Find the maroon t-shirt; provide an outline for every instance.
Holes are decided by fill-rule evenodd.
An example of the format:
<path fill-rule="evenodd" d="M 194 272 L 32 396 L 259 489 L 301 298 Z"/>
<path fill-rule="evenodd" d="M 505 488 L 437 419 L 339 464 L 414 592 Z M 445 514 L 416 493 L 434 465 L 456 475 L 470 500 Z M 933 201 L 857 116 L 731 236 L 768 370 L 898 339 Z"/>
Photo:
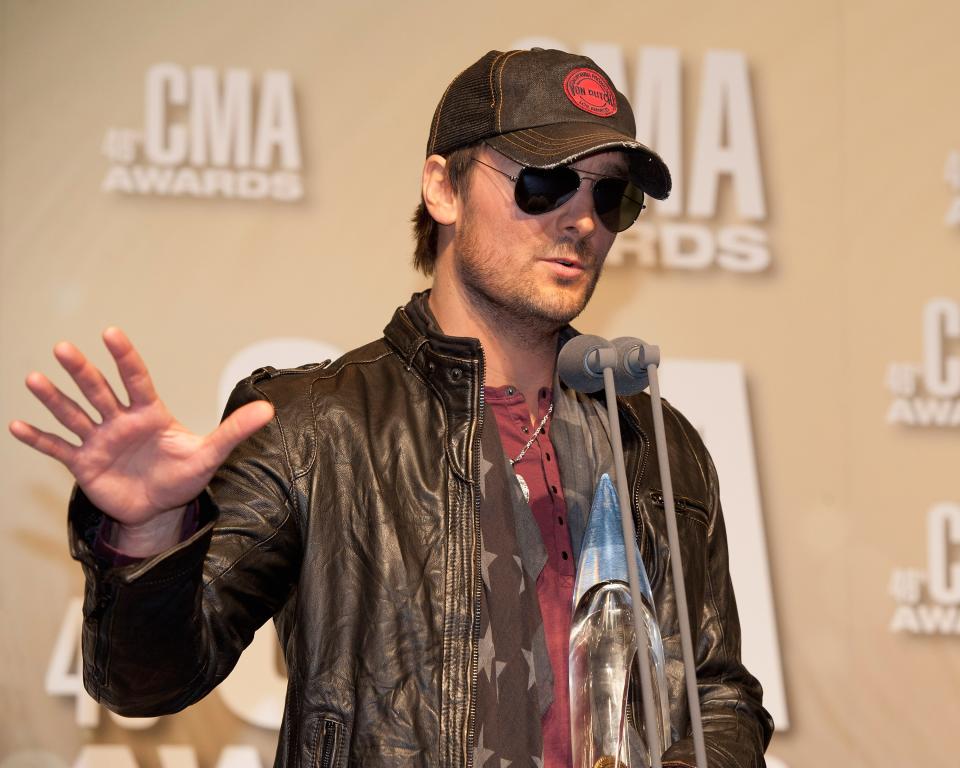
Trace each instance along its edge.
<path fill-rule="evenodd" d="M 567 523 L 567 511 L 554 449 L 549 436 L 551 425 L 549 418 L 542 431 L 514 468 L 526 481 L 530 494 L 530 505 L 540 530 L 548 559 L 537 581 L 537 592 L 544 626 L 547 649 L 554 676 L 554 701 L 544 715 L 542 725 L 545 768 L 567 768 L 572 762 L 570 735 L 568 672 L 569 632 L 571 623 L 575 569 Z M 552 400 L 552 390 L 543 387 L 538 394 L 536 424 L 531 424 L 529 408 L 522 394 L 513 386 L 485 387 L 485 400 L 495 416 L 504 450 L 508 458 L 514 459 L 521 451 L 546 413 Z"/>

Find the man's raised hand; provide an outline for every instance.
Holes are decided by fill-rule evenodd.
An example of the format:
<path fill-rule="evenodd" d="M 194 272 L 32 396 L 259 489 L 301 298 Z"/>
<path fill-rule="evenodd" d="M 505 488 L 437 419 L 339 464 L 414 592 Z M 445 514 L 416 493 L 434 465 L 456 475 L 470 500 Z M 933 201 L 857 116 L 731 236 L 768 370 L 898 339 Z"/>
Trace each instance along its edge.
<path fill-rule="evenodd" d="M 235 446 L 269 422 L 274 408 L 264 400 L 246 404 L 235 411 L 207 436 L 194 435 L 178 422 L 158 397 L 144 362 L 124 333 L 118 328 L 107 328 L 102 337 L 115 361 L 130 403 L 122 404 L 100 371 L 73 345 L 64 341 L 55 346 L 54 355 L 101 418 L 98 424 L 83 407 L 59 390 L 46 376 L 35 371 L 27 376 L 26 385 L 60 423 L 79 438 L 80 446 L 19 420 L 9 423 L 10 432 L 19 440 L 65 465 L 89 499 L 119 524 L 118 547 L 127 554 L 145 556 L 158 552 L 176 542 L 184 506 L 197 497 Z"/>

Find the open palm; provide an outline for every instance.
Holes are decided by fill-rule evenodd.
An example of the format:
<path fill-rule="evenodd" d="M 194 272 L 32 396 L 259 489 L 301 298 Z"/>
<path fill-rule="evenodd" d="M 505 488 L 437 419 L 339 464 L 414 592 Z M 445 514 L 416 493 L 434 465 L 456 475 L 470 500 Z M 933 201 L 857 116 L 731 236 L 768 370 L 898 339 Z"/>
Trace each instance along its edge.
<path fill-rule="evenodd" d="M 89 499 L 117 522 L 129 527 L 147 526 L 162 514 L 183 506 L 199 494 L 234 447 L 272 419 L 273 408 L 261 400 L 237 409 L 206 437 L 193 434 L 177 421 L 158 397 L 144 362 L 124 333 L 116 328 L 108 328 L 103 335 L 104 342 L 114 359 L 130 402 L 122 404 L 100 371 L 73 345 L 64 341 L 54 348 L 54 355 L 101 418 L 98 424 L 80 404 L 65 395 L 43 374 L 32 372 L 26 379 L 27 386 L 60 423 L 79 438 L 80 446 L 19 420 L 8 425 L 12 434 L 19 440 L 65 465 Z"/>

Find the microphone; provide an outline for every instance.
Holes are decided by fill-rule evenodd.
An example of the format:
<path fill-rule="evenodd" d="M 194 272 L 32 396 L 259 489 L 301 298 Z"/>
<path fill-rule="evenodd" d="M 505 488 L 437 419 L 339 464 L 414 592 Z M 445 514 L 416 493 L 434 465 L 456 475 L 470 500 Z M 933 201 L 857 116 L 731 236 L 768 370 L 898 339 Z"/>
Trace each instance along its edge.
<path fill-rule="evenodd" d="M 617 352 L 608 340 L 598 336 L 583 334 L 575 337 L 565 344 L 558 355 L 558 376 L 570 388 L 583 393 L 594 393 L 604 388 L 603 368 L 615 368 L 617 364 Z"/>
<path fill-rule="evenodd" d="M 610 342 L 616 350 L 617 356 L 617 364 L 614 374 L 617 395 L 631 395 L 636 394 L 646 389 L 649 384 L 649 375 L 647 366 L 652 364 L 659 365 L 660 359 L 660 351 L 658 346 L 648 344 L 641 339 L 629 337 L 617 337 Z"/>
<path fill-rule="evenodd" d="M 561 349 L 558 359 L 558 374 L 562 382 L 574 390 L 585 393 L 597 392 L 604 388 L 604 367 L 613 369 L 616 395 L 627 396 L 636 394 L 646 389 L 649 383 L 648 364 L 659 364 L 660 351 L 658 346 L 646 344 L 643 340 L 630 337 L 621 337 L 608 341 L 600 336 L 584 334 L 574 337 Z"/>

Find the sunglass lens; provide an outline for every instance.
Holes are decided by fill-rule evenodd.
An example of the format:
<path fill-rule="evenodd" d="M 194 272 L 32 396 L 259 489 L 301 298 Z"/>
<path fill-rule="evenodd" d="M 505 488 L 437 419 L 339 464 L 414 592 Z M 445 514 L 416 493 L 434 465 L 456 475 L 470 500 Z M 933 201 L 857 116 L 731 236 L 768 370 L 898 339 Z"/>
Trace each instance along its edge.
<path fill-rule="evenodd" d="M 515 186 L 515 197 L 518 207 L 527 214 L 536 215 L 552 211 L 567 202 L 578 190 L 581 180 L 577 172 L 570 167 L 560 167 L 552 169 L 523 168 L 520 173 Z M 593 193 L 594 203 L 598 216 L 605 227 L 612 232 L 621 232 L 631 226 L 643 208 L 644 192 L 625 179 L 605 177 L 593 183 Z"/>
<path fill-rule="evenodd" d="M 568 167 L 550 169 L 524 168 L 520 173 L 515 189 L 516 202 L 521 210 L 532 215 L 546 213 L 555 209 L 570 199 L 579 187 L 580 179 L 577 173 Z"/>
<path fill-rule="evenodd" d="M 612 232 L 622 232 L 632 225 L 643 208 L 643 192 L 627 180 L 610 177 L 606 177 L 595 182 L 593 190 L 594 203 L 598 216 L 606 228 Z"/>

